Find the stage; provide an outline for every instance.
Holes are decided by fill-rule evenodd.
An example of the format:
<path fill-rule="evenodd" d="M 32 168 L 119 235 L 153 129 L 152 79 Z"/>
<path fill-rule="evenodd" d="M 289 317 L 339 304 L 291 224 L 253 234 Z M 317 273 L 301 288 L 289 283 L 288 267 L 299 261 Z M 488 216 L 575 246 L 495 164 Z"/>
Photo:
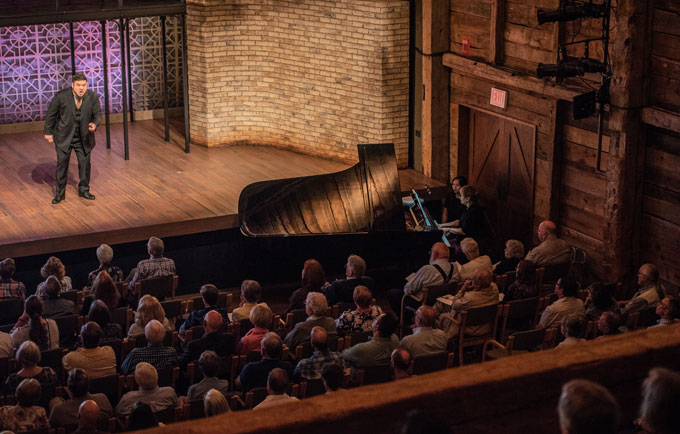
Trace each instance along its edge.
<path fill-rule="evenodd" d="M 184 153 L 183 121 L 171 122 L 171 142 L 163 141 L 163 120 L 148 120 L 129 123 L 130 161 L 123 160 L 122 124 L 111 124 L 112 148 L 107 150 L 103 124 L 97 131 L 97 145 L 92 153 L 91 192 L 97 196 L 94 202 L 77 197 L 78 176 L 76 156 L 72 153 L 65 200 L 57 205 L 50 204 L 54 195 L 56 158 L 54 145 L 47 142 L 41 132 L 2 134 L 0 138 L 0 257 L 19 257 L 94 247 L 102 243 L 117 244 L 143 240 L 152 235 L 164 237 L 199 233 L 238 227 L 238 200 L 241 189 L 251 183 L 263 180 L 316 175 L 340 171 L 350 166 L 341 163 L 265 146 L 232 146 L 213 148 L 192 146 L 190 154 Z M 426 184 L 432 187 L 443 185 L 412 170 L 401 170 L 400 175 L 401 191 L 409 191 L 413 186 Z"/>

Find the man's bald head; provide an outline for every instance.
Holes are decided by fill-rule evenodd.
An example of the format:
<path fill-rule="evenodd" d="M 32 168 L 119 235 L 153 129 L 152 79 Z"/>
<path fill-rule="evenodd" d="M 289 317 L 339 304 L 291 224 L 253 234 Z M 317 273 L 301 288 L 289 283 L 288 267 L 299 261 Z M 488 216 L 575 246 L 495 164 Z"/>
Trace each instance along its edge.
<path fill-rule="evenodd" d="M 474 274 L 472 280 L 472 287 L 476 290 L 484 289 L 489 287 L 493 281 L 493 276 L 492 272 L 487 269 L 477 269 Z"/>
<path fill-rule="evenodd" d="M 552 236 L 557 236 L 557 227 L 555 223 L 551 221 L 547 220 L 543 221 L 539 224 L 538 230 L 538 234 L 539 240 L 543 241 L 548 238 Z"/>
<path fill-rule="evenodd" d="M 164 327 L 159 321 L 155 320 L 150 320 L 145 327 L 145 336 L 149 345 L 153 345 L 154 346 L 162 344 L 165 337 L 166 332 Z"/>
<path fill-rule="evenodd" d="M 79 429 L 83 430 L 84 429 L 95 429 L 100 410 L 98 405 L 95 401 L 91 400 L 86 400 L 80 405 L 78 415 L 78 421 Z"/>
<path fill-rule="evenodd" d="M 419 307 L 416 313 L 416 325 L 420 327 L 433 327 L 436 315 L 434 308 L 430 306 L 425 305 L 420 307 Z"/>
<path fill-rule="evenodd" d="M 449 248 L 442 242 L 437 242 L 432 246 L 431 251 L 430 262 L 433 262 L 439 259 L 449 259 Z"/>
<path fill-rule="evenodd" d="M 212 333 L 217 332 L 221 329 L 223 321 L 222 315 L 218 312 L 214 310 L 210 310 L 204 317 L 204 327 L 207 333 Z"/>
<path fill-rule="evenodd" d="M 326 349 L 328 341 L 328 332 L 322 327 L 316 326 L 312 328 L 310 334 L 310 338 L 312 346 L 317 350 L 321 351 Z"/>

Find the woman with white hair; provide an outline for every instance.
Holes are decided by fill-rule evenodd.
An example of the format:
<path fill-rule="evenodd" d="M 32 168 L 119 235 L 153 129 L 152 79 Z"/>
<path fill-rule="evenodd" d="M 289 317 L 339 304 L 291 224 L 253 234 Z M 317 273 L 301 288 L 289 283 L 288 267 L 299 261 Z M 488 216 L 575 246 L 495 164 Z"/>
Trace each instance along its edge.
<path fill-rule="evenodd" d="M 467 260 L 467 261 L 463 266 L 456 262 L 458 281 L 462 283 L 471 278 L 478 269 L 485 269 L 492 273 L 493 267 L 489 256 L 485 255 L 480 255 L 478 242 L 471 238 L 466 238 L 461 241 L 460 245 L 461 249 Z"/>
<path fill-rule="evenodd" d="M 520 260 L 524 258 L 524 245 L 518 240 L 511 239 L 505 242 L 504 258 L 500 261 L 494 264 L 494 274 L 499 275 L 515 271 Z"/>
<path fill-rule="evenodd" d="M 215 389 L 210 389 L 206 394 L 204 398 L 204 406 L 205 416 L 208 417 L 230 412 L 230 408 L 226 399 L 224 395 L 219 391 Z"/>
<path fill-rule="evenodd" d="M 87 285 L 90 288 L 93 284 L 95 279 L 101 271 L 106 271 L 115 282 L 123 281 L 124 277 L 122 270 L 119 267 L 112 265 L 113 255 L 113 250 L 108 244 L 101 244 L 96 251 L 96 255 L 99 262 L 99 267 L 88 274 Z"/>

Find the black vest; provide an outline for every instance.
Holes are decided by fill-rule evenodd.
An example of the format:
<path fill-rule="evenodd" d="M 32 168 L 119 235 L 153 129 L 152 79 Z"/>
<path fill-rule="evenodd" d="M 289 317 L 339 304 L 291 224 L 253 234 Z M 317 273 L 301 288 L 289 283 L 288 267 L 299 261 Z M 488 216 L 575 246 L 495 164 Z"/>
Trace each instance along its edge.
<path fill-rule="evenodd" d="M 82 113 L 80 108 L 76 108 L 75 113 L 75 130 L 71 143 L 74 144 L 79 144 L 81 141 L 81 137 L 80 126 L 82 117 Z M 81 109 L 82 107 L 82 99 L 81 101 Z"/>

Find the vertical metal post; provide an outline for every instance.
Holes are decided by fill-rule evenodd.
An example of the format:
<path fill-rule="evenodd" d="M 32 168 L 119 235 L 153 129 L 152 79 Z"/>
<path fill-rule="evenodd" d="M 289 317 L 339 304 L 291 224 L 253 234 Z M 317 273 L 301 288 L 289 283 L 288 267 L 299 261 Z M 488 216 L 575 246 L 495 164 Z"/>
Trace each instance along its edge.
<path fill-rule="evenodd" d="M 106 132 L 106 139 L 107 149 L 111 149 L 110 130 L 110 120 L 109 97 L 109 88 L 108 65 L 107 32 L 106 20 L 99 21 L 101 25 L 102 43 L 103 74 L 104 84 L 104 100 L 105 110 Z"/>
<path fill-rule="evenodd" d="M 182 58 L 183 80 L 183 99 L 185 123 L 185 152 L 190 154 L 190 128 L 189 105 L 188 78 L 187 45 L 186 20 L 186 14 L 181 14 L 182 40 Z"/>
<path fill-rule="evenodd" d="M 70 36 L 70 40 L 71 62 L 72 74 L 73 76 L 76 72 L 76 64 L 75 51 L 74 30 L 74 23 L 70 21 L 69 26 Z"/>
<path fill-rule="evenodd" d="M 164 124 L 165 128 L 164 133 L 164 138 L 166 142 L 170 140 L 169 133 L 169 106 L 168 83 L 167 58 L 166 24 L 166 16 L 160 16 L 162 49 L 162 80 L 163 92 L 164 114 Z"/>
<path fill-rule="evenodd" d="M 123 125 L 124 139 L 124 159 L 129 161 L 128 121 L 127 98 L 126 71 L 126 55 L 125 32 L 125 26 L 124 19 L 120 18 L 119 22 L 120 44 L 121 57 L 120 66 L 121 69 L 122 97 Z"/>
<path fill-rule="evenodd" d="M 133 96 L 132 83 L 132 79 L 131 74 L 132 64 L 130 44 L 130 38 L 129 19 L 125 19 L 125 26 L 126 40 L 125 40 L 127 56 L 127 69 L 128 91 L 128 97 L 130 117 L 130 121 L 134 122 Z"/>

